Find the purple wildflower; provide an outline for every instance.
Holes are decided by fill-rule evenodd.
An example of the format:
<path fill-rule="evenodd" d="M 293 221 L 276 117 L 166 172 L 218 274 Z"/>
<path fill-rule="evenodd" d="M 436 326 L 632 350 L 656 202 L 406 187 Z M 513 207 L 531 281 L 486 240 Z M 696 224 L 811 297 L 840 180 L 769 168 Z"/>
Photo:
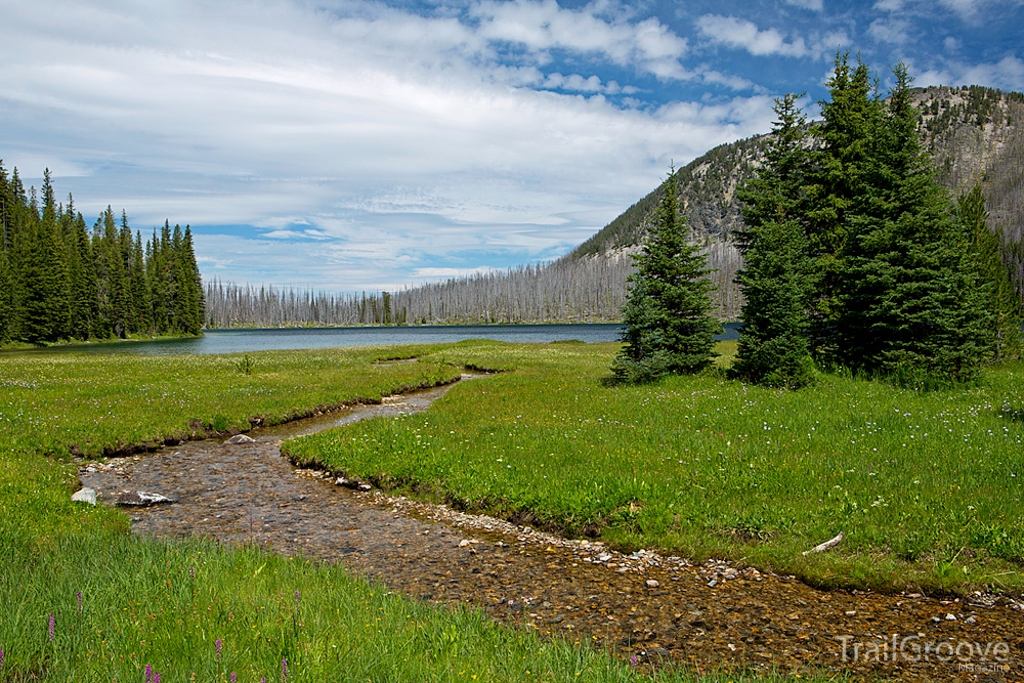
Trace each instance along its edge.
<path fill-rule="evenodd" d="M 630 661 L 630 665 L 634 667 L 634 668 L 638 666 L 639 660 L 636 654 L 635 654 L 631 656 Z"/>
<path fill-rule="evenodd" d="M 295 593 L 296 609 L 300 608 L 299 607 L 300 597 L 300 590 L 296 590 Z"/>
<path fill-rule="evenodd" d="M 282 659 L 282 680 L 286 682 L 288 678 L 288 667 L 286 659 Z"/>
<path fill-rule="evenodd" d="M 222 639 L 218 638 L 215 642 L 216 656 L 219 662 L 221 660 L 222 652 Z"/>
<path fill-rule="evenodd" d="M 261 683 L 267 683 L 267 680 L 265 676 L 263 677 L 261 677 Z"/>
<path fill-rule="evenodd" d="M 237 683 L 237 674 L 233 671 L 230 675 L 230 683 Z"/>
<path fill-rule="evenodd" d="M 153 679 L 153 670 L 152 665 L 147 664 L 145 667 L 145 683 L 152 683 Z"/>
<path fill-rule="evenodd" d="M 82 611 L 83 601 L 83 596 L 81 591 L 77 591 L 76 593 L 76 597 L 78 606 L 80 613 Z"/>
<path fill-rule="evenodd" d="M 50 613 L 49 617 L 48 632 L 48 637 L 51 642 L 55 639 L 55 618 L 53 613 Z"/>
<path fill-rule="evenodd" d="M 190 578 L 194 580 L 195 576 L 195 570 L 194 566 L 190 566 Z"/>
<path fill-rule="evenodd" d="M 153 683 L 160 683 L 160 672 L 155 672 L 154 675 L 153 679 Z"/>
<path fill-rule="evenodd" d="M 4 657 L 4 652 L 1 648 L 0 651 L 0 667 L 2 667 L 2 665 Z"/>

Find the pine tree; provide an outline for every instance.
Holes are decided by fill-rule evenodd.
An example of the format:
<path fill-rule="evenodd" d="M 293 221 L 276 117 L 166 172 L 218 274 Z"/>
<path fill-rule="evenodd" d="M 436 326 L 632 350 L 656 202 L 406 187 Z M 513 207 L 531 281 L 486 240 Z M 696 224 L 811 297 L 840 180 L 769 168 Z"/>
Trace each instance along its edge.
<path fill-rule="evenodd" d="M 38 204 L 31 202 L 33 218 L 21 273 L 23 294 L 20 304 L 20 339 L 31 343 L 50 342 L 69 337 L 70 321 L 70 307 L 66 261 L 58 226 L 58 219 L 49 170 L 44 173 L 42 216 L 38 214 Z"/>
<path fill-rule="evenodd" d="M 870 153 L 860 175 L 862 182 L 858 205 L 848 222 L 848 235 L 843 252 L 846 271 L 841 288 L 842 313 L 838 323 L 839 352 L 848 366 L 870 373 L 881 373 L 919 385 L 974 380 L 983 360 L 992 354 L 991 322 L 984 305 L 984 291 L 971 249 L 973 237 L 960 221 L 953 220 L 952 202 L 936 181 L 930 160 L 920 147 L 916 130 L 917 114 L 910 98 L 910 77 L 902 63 L 893 69 L 896 79 L 885 113 L 866 142 Z"/>
<path fill-rule="evenodd" d="M 991 231 L 987 225 L 988 213 L 985 207 L 985 200 L 980 184 L 975 184 L 971 190 L 961 195 L 957 203 L 956 214 L 965 231 L 972 236 L 972 251 L 984 284 L 988 313 L 993 323 L 994 345 L 994 360 L 998 361 L 1008 357 L 1019 357 L 1024 349 L 1021 326 L 1022 318 L 1022 300 L 1015 290 L 1013 279 L 1002 257 L 1003 236 L 1001 230 Z"/>
<path fill-rule="evenodd" d="M 844 316 L 839 288 L 847 274 L 844 253 L 851 225 L 859 211 L 865 188 L 865 174 L 871 158 L 870 145 L 883 109 L 866 65 L 858 60 L 856 67 L 850 67 L 848 53 L 836 55 L 834 72 L 828 83 L 830 99 L 821 103 L 823 122 L 815 129 L 822 146 L 815 155 L 808 186 L 807 232 L 814 273 L 810 301 L 812 353 L 827 364 L 842 362 L 843 349 L 837 335 L 837 324 Z"/>
<path fill-rule="evenodd" d="M 742 311 L 743 325 L 733 374 L 746 380 L 770 386 L 800 387 L 810 383 L 812 365 L 808 335 L 809 322 L 807 313 L 810 291 L 810 260 L 804 222 L 806 207 L 806 177 L 809 166 L 809 152 L 805 144 L 805 118 L 796 105 L 797 96 L 789 94 L 775 103 L 777 117 L 763 166 L 741 192 L 745 228 L 738 238 L 745 265 L 738 278 L 745 300 Z"/>
<path fill-rule="evenodd" d="M 715 285 L 708 279 L 706 256 L 699 253 L 698 247 L 686 243 L 687 225 L 679 211 L 674 167 L 665 184 L 665 194 L 659 206 L 655 221 L 639 255 L 634 256 L 637 271 L 629 278 L 630 289 L 623 313 L 625 328 L 622 337 L 624 344 L 611 369 L 619 380 L 634 382 L 651 381 L 666 374 L 694 373 L 708 367 L 714 357 L 714 335 L 721 330 L 721 324 L 712 316 L 713 306 L 711 295 Z"/>

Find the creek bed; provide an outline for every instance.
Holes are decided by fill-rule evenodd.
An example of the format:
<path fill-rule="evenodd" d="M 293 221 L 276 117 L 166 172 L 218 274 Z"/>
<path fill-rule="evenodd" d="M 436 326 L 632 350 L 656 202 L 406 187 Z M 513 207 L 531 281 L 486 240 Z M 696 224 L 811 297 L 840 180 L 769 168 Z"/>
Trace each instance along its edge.
<path fill-rule="evenodd" d="M 255 442 L 233 445 L 217 440 L 187 442 L 146 455 L 95 463 L 81 469 L 80 479 L 111 504 L 125 489 L 158 492 L 176 503 L 130 510 L 134 533 L 165 537 L 203 535 L 230 544 L 256 544 L 270 551 L 318 561 L 341 562 L 355 574 L 380 579 L 392 589 L 437 604 L 462 603 L 480 608 L 499 621 L 607 648 L 647 668 L 671 661 L 706 671 L 721 668 L 779 669 L 783 671 L 844 670 L 856 675 L 915 681 L 1024 680 L 1024 612 L 1017 603 L 980 596 L 945 601 L 919 596 L 816 590 L 794 579 L 716 562 L 693 566 L 684 559 L 643 551 L 621 555 L 597 543 L 564 539 L 507 522 L 370 491 L 351 490 L 319 472 L 294 467 L 280 452 L 280 441 L 365 419 L 423 411 L 452 387 L 446 386 L 385 399 L 380 405 L 358 405 L 342 411 L 250 432 Z M 1010 655 L 1001 662 L 992 649 L 961 660 L 945 655 L 962 642 L 984 646 L 1004 642 Z M 893 641 L 906 644 L 893 656 Z"/>

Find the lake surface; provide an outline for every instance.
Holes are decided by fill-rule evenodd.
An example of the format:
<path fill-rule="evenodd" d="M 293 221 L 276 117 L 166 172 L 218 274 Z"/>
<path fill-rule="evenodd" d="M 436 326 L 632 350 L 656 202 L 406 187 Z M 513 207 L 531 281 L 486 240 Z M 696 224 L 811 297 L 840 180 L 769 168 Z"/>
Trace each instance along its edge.
<path fill-rule="evenodd" d="M 118 342 L 72 345 L 25 351 L 12 351 L 3 353 L 51 353 L 74 352 L 97 353 L 125 353 L 149 355 L 242 353 L 269 350 L 286 350 L 406 344 L 446 343 L 472 339 L 485 339 L 520 343 L 524 342 L 541 343 L 576 340 L 588 343 L 614 342 L 618 340 L 622 329 L 620 324 L 512 325 L 304 328 L 243 329 L 206 331 L 203 337 L 130 342 Z M 728 323 L 724 334 L 717 338 L 724 340 L 738 339 L 738 323 Z"/>

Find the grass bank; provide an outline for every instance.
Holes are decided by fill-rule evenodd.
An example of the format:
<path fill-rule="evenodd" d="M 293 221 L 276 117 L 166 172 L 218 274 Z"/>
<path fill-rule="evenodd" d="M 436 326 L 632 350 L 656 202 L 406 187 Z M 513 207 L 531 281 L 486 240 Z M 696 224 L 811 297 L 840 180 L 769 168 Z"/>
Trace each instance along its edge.
<path fill-rule="evenodd" d="M 981 588 L 1020 591 L 1024 586 L 1024 520 L 1021 515 L 1024 479 L 1024 367 L 1019 363 L 989 369 L 979 387 L 924 393 L 848 377 L 824 376 L 811 388 L 793 393 L 748 386 L 714 375 L 669 378 L 654 386 L 608 386 L 602 383 L 617 345 L 556 344 L 527 347 L 475 341 L 454 346 L 431 358 L 509 371 L 456 387 L 425 414 L 393 420 L 363 423 L 287 443 L 284 448 L 295 460 L 313 462 L 387 487 L 431 492 L 460 506 L 559 527 L 574 534 L 599 533 L 604 539 L 626 547 L 668 548 L 697 558 L 722 557 L 798 575 L 817 585 L 960 592 Z M 845 539 L 830 552 L 804 556 L 802 552 L 844 531 Z"/>
<path fill-rule="evenodd" d="M 73 505 L 68 498 L 77 487 L 71 449 L 90 457 L 210 430 L 246 429 L 254 421 L 277 422 L 321 408 L 359 400 L 372 400 L 404 388 L 447 381 L 458 375 L 450 349 L 405 347 L 294 352 L 269 352 L 239 356 L 140 357 L 64 354 L 0 356 L 0 681 L 153 681 L 146 672 L 160 673 L 160 681 L 439 681 L 630 681 L 644 678 L 640 672 L 599 652 L 562 642 L 543 643 L 531 633 L 500 627 L 469 610 L 439 610 L 388 593 L 382 586 L 350 578 L 342 569 L 267 554 L 254 549 L 229 550 L 206 540 L 150 541 L 130 536 L 126 516 L 110 508 Z M 661 681 L 744 680 L 736 675 L 702 678 L 671 669 L 658 674 Z M 418 363 L 378 365 L 379 358 L 424 354 Z"/>

